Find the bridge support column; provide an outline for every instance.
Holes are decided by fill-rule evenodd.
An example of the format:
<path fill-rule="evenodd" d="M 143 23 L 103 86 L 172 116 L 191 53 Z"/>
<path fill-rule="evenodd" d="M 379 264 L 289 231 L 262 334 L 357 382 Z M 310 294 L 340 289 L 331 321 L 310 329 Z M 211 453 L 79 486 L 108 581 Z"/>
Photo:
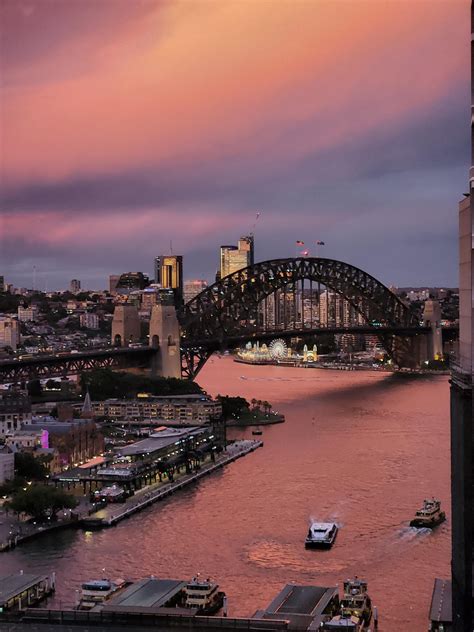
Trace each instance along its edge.
<path fill-rule="evenodd" d="M 430 334 L 420 334 L 413 336 L 394 336 L 392 353 L 394 361 L 399 367 L 403 367 L 415 369 L 421 368 L 429 358 L 429 353 L 430 341 L 429 343 Z"/>
<path fill-rule="evenodd" d="M 154 357 L 152 365 L 152 372 L 165 377 L 170 377 L 181 378 L 180 335 L 179 325 L 174 304 L 166 303 L 163 302 L 153 306 L 150 320 L 149 345 L 159 350 Z"/>
<path fill-rule="evenodd" d="M 429 337 L 428 356 L 428 360 L 442 359 L 443 353 L 442 335 L 441 324 L 441 307 L 438 301 L 431 300 L 427 300 L 424 305 L 423 318 L 423 325 L 431 327 L 431 333 Z"/>
<path fill-rule="evenodd" d="M 115 308 L 113 317 L 111 341 L 113 345 L 120 346 L 127 346 L 132 342 L 139 342 L 140 338 L 140 324 L 137 307 L 130 305 L 122 305 Z"/>

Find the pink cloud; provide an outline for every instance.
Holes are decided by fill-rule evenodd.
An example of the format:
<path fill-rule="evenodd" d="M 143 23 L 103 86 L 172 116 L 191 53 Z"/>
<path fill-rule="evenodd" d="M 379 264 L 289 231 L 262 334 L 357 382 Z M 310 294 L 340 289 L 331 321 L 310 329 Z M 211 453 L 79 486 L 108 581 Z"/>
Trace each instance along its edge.
<path fill-rule="evenodd" d="M 344 144 L 345 140 L 421 115 L 429 105 L 446 94 L 465 69 L 464 48 L 446 50 L 446 31 L 463 33 L 464 2 L 432 3 L 428 11 L 425 3 L 273 3 L 252 3 L 207 3 L 192 5 L 178 2 L 163 6 L 127 27 L 125 20 L 117 31 L 81 33 L 55 53 L 21 69 L 23 81 L 4 92 L 2 115 L 4 150 L 2 173 L 5 182 L 24 182 L 30 179 L 56 181 L 77 174 L 112 172 L 202 159 L 224 161 L 237 155 L 269 171 L 276 160 L 291 161 L 308 154 Z M 88 67 L 67 77 L 67 65 L 76 68 L 81 54 L 81 37 Z M 55 62 L 62 68 L 56 77 L 53 69 Z M 45 79 L 28 82 L 35 75 Z"/>

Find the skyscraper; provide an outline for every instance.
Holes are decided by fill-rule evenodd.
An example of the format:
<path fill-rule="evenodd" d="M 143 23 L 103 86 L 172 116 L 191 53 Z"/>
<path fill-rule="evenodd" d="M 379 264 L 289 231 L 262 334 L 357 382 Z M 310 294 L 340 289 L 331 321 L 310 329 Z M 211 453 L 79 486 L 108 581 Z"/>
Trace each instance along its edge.
<path fill-rule="evenodd" d="M 76 294 L 80 292 L 81 288 L 81 284 L 80 280 L 74 279 L 70 281 L 70 291 L 71 293 Z"/>
<path fill-rule="evenodd" d="M 469 194 L 459 203 L 459 261 L 460 331 L 459 354 L 457 363 L 452 366 L 451 381 L 451 469 L 452 525 L 452 607 L 454 632 L 465 632 L 473 629 L 473 541 L 473 457 L 474 429 L 472 403 L 473 362 L 473 293 L 472 289 L 474 260 L 472 247 L 474 230 L 473 220 L 474 192 L 474 129 L 471 125 L 471 135 L 472 149 Z M 474 9 L 471 5 L 471 79 L 472 101 L 471 108 L 474 112 Z"/>
<path fill-rule="evenodd" d="M 183 257 L 179 255 L 166 255 L 156 257 L 154 261 L 155 283 L 159 284 L 164 289 L 173 289 L 177 303 L 177 304 L 181 304 L 183 299 Z"/>
<path fill-rule="evenodd" d="M 187 303 L 200 293 L 205 289 L 206 289 L 208 285 L 206 280 L 188 280 L 184 282 L 184 302 Z"/>
<path fill-rule="evenodd" d="M 237 246 L 231 245 L 223 245 L 220 249 L 220 277 L 221 279 L 253 264 L 254 262 L 254 239 L 253 235 L 247 235 L 240 238 Z"/>

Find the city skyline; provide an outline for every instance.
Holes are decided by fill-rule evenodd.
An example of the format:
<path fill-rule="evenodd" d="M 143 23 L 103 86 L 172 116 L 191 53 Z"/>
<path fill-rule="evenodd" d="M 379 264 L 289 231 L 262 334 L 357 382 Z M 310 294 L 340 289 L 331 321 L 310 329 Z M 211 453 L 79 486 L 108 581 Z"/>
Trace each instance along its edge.
<path fill-rule="evenodd" d="M 113 12 L 107 3 L 31 3 L 3 2 L 2 46 L 4 157 L 2 167 L 2 271 L 10 284 L 31 287 L 35 265 L 38 290 L 64 288 L 76 277 L 88 288 L 105 287 L 109 275 L 132 269 L 151 273 L 154 256 L 168 253 L 170 239 L 174 250 L 184 256 L 184 278 L 214 279 L 220 247 L 251 231 L 258 211 L 261 215 L 255 231 L 256 261 L 295 256 L 295 241 L 303 238 L 314 256 L 316 240 L 327 243 L 318 254 L 352 263 L 388 284 L 457 286 L 457 202 L 465 188 L 469 148 L 465 136 L 469 96 L 466 2 L 428 3 L 345 3 L 345 13 L 332 3 L 271 5 L 231 3 L 195 5 L 191 12 L 187 3 L 115 2 Z"/>

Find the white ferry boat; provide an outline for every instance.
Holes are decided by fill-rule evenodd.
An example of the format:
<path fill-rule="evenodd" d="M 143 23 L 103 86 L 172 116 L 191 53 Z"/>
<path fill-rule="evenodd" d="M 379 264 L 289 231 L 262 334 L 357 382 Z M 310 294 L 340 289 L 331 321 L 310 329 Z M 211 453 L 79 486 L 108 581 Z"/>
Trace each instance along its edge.
<path fill-rule="evenodd" d="M 344 581 L 343 588 L 343 597 L 340 603 L 339 612 L 322 626 L 322 630 L 326 631 L 363 632 L 370 632 L 371 629 L 376 630 L 378 626 L 378 620 L 376 610 L 372 608 L 371 600 L 367 592 L 367 581 L 356 578 Z M 373 627 L 370 627 L 372 621 Z"/>
<path fill-rule="evenodd" d="M 128 583 L 123 580 L 112 581 L 107 579 L 103 579 L 99 580 L 91 580 L 83 583 L 81 587 L 81 596 L 76 609 L 83 610 L 89 610 L 105 601 L 113 594 L 120 589 L 124 587 Z"/>
<path fill-rule="evenodd" d="M 410 523 L 410 526 L 415 527 L 422 528 L 424 527 L 431 528 L 441 523 L 446 519 L 445 512 L 441 511 L 441 502 L 433 498 L 431 500 L 427 499 L 424 500 L 423 507 L 416 512 L 415 517 Z"/>
<path fill-rule="evenodd" d="M 338 530 L 336 523 L 322 523 L 314 522 L 310 525 L 305 542 L 305 548 L 330 548 L 334 543 Z"/>
<path fill-rule="evenodd" d="M 198 614 L 212 614 L 218 611 L 223 606 L 225 593 L 218 590 L 219 588 L 218 584 L 212 581 L 208 578 L 205 580 L 201 580 L 198 573 L 185 587 L 185 597 L 184 606 L 188 608 L 198 608 Z"/>

